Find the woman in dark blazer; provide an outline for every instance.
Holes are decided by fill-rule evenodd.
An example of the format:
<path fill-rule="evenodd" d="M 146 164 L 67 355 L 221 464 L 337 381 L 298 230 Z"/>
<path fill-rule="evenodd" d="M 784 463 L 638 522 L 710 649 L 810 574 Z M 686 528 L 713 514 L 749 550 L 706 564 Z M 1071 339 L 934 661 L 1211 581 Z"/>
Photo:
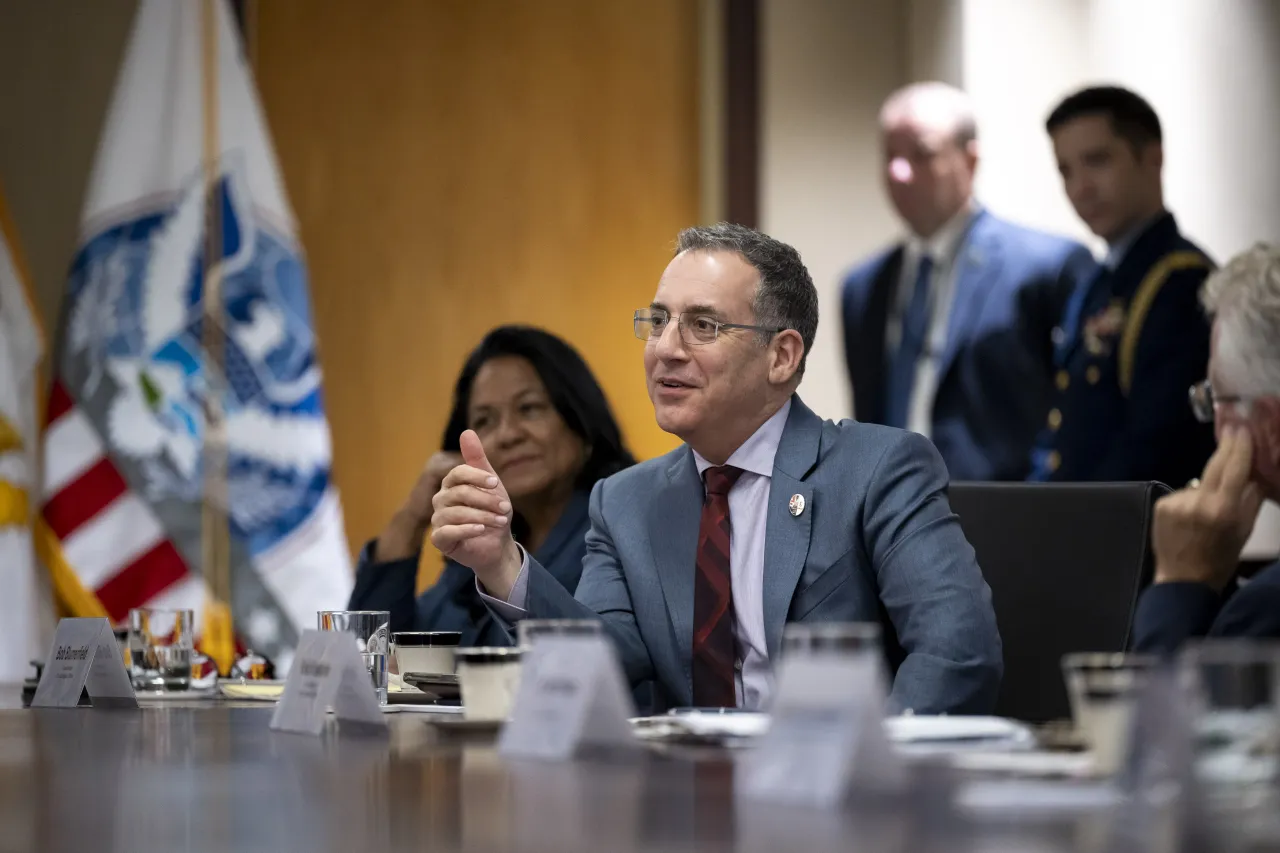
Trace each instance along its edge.
<path fill-rule="evenodd" d="M 436 583 L 415 599 L 417 566 L 432 512 L 432 499 L 446 473 L 460 463 L 459 438 L 464 429 L 474 429 L 512 501 L 514 537 L 571 592 L 575 590 L 580 577 L 588 525 L 588 496 L 594 483 L 634 463 L 602 390 L 581 356 L 563 340 L 538 328 L 505 325 L 490 332 L 467 359 L 455 387 L 452 413 L 444 435 L 443 449 L 432 457 L 407 499 L 380 535 L 362 550 L 349 609 L 390 610 L 390 631 L 461 631 L 463 646 L 508 645 L 513 641 L 487 610 L 476 590 L 473 572 L 449 561 Z"/>

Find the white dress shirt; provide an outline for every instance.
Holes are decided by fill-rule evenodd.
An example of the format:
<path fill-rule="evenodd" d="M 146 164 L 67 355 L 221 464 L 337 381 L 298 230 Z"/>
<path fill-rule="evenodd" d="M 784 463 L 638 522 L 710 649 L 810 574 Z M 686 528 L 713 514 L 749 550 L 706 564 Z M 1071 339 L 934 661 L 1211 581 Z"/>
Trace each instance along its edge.
<path fill-rule="evenodd" d="M 902 324 L 912 298 L 921 259 L 926 255 L 932 259 L 934 265 L 930 276 L 929 329 L 925 349 L 917 363 L 915 379 L 908 411 L 907 429 L 931 438 L 932 410 L 937 388 L 939 360 L 945 347 L 960 251 L 969 224 L 976 210 L 971 203 L 963 208 L 927 240 L 912 235 L 908 240 L 904 252 L 901 274 L 895 296 L 891 303 L 886 330 L 886 356 L 891 361 L 897 352 L 901 338 Z"/>
<path fill-rule="evenodd" d="M 775 458 L 792 404 L 790 399 L 728 458 L 725 464 L 743 470 L 728 494 L 730 521 L 730 565 L 734 618 L 734 631 L 740 664 L 735 679 L 738 707 L 750 709 L 765 708 L 772 693 L 773 681 L 768 658 L 764 620 L 763 583 L 768 500 Z M 506 602 L 487 595 L 477 582 L 481 597 L 508 621 L 517 621 L 526 615 L 528 556 L 526 552 L 520 573 Z M 713 464 L 694 451 L 694 459 L 700 475 Z M 687 570 L 695 572 L 696 554 L 690 554 Z"/>
<path fill-rule="evenodd" d="M 1113 243 L 1108 244 L 1107 250 L 1102 261 L 1102 265 L 1112 272 L 1116 270 L 1132 246 L 1154 223 L 1166 214 L 1163 210 L 1154 217 L 1144 220 L 1130 229 Z"/>

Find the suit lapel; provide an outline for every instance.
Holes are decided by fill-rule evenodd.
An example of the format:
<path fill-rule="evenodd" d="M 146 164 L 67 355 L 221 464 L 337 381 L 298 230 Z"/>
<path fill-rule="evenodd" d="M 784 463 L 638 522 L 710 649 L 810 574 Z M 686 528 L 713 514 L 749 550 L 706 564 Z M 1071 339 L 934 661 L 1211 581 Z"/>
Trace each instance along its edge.
<path fill-rule="evenodd" d="M 886 329 L 891 301 L 895 295 L 902 268 L 904 248 L 900 246 L 889 254 L 871 282 L 866 308 L 855 345 L 858 355 L 852 377 L 855 397 L 855 414 L 858 420 L 871 423 L 882 423 L 884 419 L 884 400 L 886 365 Z"/>
<path fill-rule="evenodd" d="M 969 339 L 981 315 L 985 301 L 992 288 L 988 285 L 998 274 L 1003 261 L 998 241 L 990 239 L 988 228 L 991 224 L 990 215 L 982 211 L 977 212 L 957 257 L 952 302 L 949 314 L 946 339 L 937 370 L 938 384 L 940 389 L 959 351 Z"/>
<path fill-rule="evenodd" d="M 823 421 L 796 397 L 792 397 L 792 406 L 775 459 L 768 500 L 764 562 L 763 603 L 766 642 L 770 659 L 776 659 L 787 614 L 804 566 L 809 548 L 814 496 L 812 486 L 803 481 L 817 461 Z M 795 516 L 791 509 L 791 501 L 796 494 L 803 498 L 803 511 Z"/>
<path fill-rule="evenodd" d="M 668 610 L 678 654 L 673 663 L 683 669 L 685 690 L 689 692 L 682 701 L 691 703 L 690 663 L 692 656 L 695 568 L 698 534 L 704 492 L 691 451 L 686 446 L 667 471 L 669 483 L 652 505 L 649 522 L 651 548 L 657 573 Z"/>

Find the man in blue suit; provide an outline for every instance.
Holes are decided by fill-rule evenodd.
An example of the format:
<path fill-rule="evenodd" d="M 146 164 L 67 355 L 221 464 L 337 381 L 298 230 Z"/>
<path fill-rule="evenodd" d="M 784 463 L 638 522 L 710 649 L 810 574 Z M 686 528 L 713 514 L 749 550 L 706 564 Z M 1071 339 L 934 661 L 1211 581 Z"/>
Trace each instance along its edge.
<path fill-rule="evenodd" d="M 530 617 L 602 619 L 632 684 L 654 679 L 656 706 L 767 706 L 773 689 L 771 672 L 786 622 L 880 622 L 893 681 L 891 707 L 925 713 L 990 712 L 1003 674 L 1002 650 L 988 588 L 946 497 L 947 472 L 931 443 L 917 435 L 876 425 L 823 421 L 795 395 L 816 330 L 819 300 L 811 278 L 794 248 L 739 225 L 686 229 L 648 307 L 635 312 L 634 331 L 642 341 L 648 388 L 659 427 L 684 439 L 682 447 L 598 483 L 590 496 L 586 557 L 575 598 L 512 540 L 508 528 L 510 505 L 475 436 L 463 433 L 465 464 L 451 471 L 435 499 L 432 540 L 448 558 L 473 569 L 490 606 L 509 621 Z"/>
<path fill-rule="evenodd" d="M 1028 474 L 1031 445 L 1046 416 L 1053 388 L 1053 330 L 1072 289 L 1091 276 L 1095 265 L 1087 249 L 1079 244 L 1001 220 L 975 203 L 972 188 L 978 159 L 974 116 L 966 94 L 942 83 L 920 83 L 905 88 L 888 98 L 880 115 L 888 195 L 910 233 L 905 241 L 870 258 L 846 276 L 842 294 L 846 358 L 858 420 L 910 429 L 933 439 L 953 480 L 1020 480 Z"/>
<path fill-rule="evenodd" d="M 1263 497 L 1280 501 L 1280 248 L 1260 244 L 1235 258 L 1207 280 L 1200 297 L 1214 319 L 1207 379 L 1192 388 L 1191 407 L 1199 423 L 1214 424 L 1220 443 L 1198 480 L 1157 502 L 1153 527 L 1155 582 L 1141 596 L 1135 617 L 1134 646 L 1141 652 L 1173 652 L 1188 639 L 1206 636 L 1280 639 L 1280 563 L 1268 566 L 1232 593 L 1242 550 L 1253 529 Z"/>

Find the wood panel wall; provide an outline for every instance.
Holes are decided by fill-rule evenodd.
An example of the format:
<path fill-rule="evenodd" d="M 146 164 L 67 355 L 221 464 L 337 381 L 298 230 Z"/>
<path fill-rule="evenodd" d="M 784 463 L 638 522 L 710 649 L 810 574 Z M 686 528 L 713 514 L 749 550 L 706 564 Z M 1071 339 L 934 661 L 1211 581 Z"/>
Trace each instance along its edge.
<path fill-rule="evenodd" d="M 541 325 L 577 345 L 601 379 L 633 451 L 642 459 L 670 449 L 676 441 L 656 428 L 644 387 L 640 342 L 631 337 L 630 311 L 648 303 L 679 229 L 698 221 L 698 18 L 695 0 L 306 0 L 259 0 L 249 18 L 258 83 L 308 257 L 335 452 L 335 476 L 342 493 L 352 550 L 377 531 L 403 499 L 444 430 L 454 378 L 466 354 L 492 326 L 513 321 Z"/>

